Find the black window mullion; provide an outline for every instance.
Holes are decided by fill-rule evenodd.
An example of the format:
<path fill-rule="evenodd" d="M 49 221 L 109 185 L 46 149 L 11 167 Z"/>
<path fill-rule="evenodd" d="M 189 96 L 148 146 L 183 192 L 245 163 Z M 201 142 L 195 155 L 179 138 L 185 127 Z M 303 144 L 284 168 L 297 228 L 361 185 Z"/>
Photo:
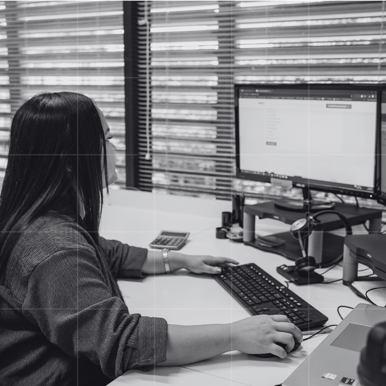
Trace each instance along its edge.
<path fill-rule="evenodd" d="M 123 1 L 124 19 L 124 57 L 125 63 L 124 67 L 125 83 L 125 118 L 126 166 L 126 187 L 138 188 L 138 159 L 139 155 L 138 142 L 138 54 L 138 34 L 137 30 L 138 20 L 138 9 L 136 1 Z"/>

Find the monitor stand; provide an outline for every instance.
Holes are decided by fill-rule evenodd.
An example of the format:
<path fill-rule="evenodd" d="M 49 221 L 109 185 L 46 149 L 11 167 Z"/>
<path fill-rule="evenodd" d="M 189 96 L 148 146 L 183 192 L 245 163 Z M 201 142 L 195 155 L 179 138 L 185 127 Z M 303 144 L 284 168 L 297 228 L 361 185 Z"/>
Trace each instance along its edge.
<path fill-rule="evenodd" d="M 278 233 L 271 235 L 282 240 L 284 242 L 278 246 L 268 246 L 257 239 L 255 232 L 255 221 L 256 217 L 262 220 L 268 218 L 277 220 L 286 224 L 290 225 L 300 218 L 304 218 L 306 212 L 300 213 L 295 211 L 280 209 L 271 201 L 258 204 L 244 206 L 243 231 L 243 238 L 244 244 L 269 252 L 281 255 L 291 260 L 295 260 L 303 255 L 302 254 L 298 241 L 293 237 L 290 231 Z M 343 253 L 343 243 L 344 237 L 329 232 L 344 227 L 339 217 L 333 214 L 327 214 L 319 218 L 320 222 L 314 229 L 309 238 L 308 253 L 315 258 L 318 264 L 327 265 Z M 360 208 L 353 205 L 340 203 L 336 202 L 334 209 L 344 215 L 347 219 L 351 226 L 362 224 L 369 220 L 369 227 L 370 233 L 378 233 L 382 223 L 382 211 L 378 209 Z"/>
<path fill-rule="evenodd" d="M 334 209 L 335 203 L 331 201 L 311 200 L 310 204 L 304 201 L 306 200 L 300 200 L 283 198 L 275 201 L 275 206 L 281 209 L 295 211 L 304 213 L 308 211 L 309 212 L 313 212 L 330 209 Z"/>
<path fill-rule="evenodd" d="M 303 196 L 303 200 L 298 199 L 282 198 L 275 201 L 274 205 L 278 208 L 286 210 L 295 211 L 305 213 L 307 213 L 330 209 L 334 209 L 335 203 L 329 200 L 313 200 L 311 193 L 308 187 L 302 187 Z"/>

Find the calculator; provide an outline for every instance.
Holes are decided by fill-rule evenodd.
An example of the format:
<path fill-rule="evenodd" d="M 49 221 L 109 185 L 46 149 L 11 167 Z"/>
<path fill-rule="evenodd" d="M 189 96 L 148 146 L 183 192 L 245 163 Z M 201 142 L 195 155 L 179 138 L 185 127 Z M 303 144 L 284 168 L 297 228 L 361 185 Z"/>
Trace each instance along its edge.
<path fill-rule="evenodd" d="M 157 238 L 148 245 L 152 248 L 156 248 L 161 249 L 166 248 L 172 250 L 178 250 L 182 248 L 185 244 L 190 234 L 189 232 L 183 232 L 165 231 L 161 231 Z"/>

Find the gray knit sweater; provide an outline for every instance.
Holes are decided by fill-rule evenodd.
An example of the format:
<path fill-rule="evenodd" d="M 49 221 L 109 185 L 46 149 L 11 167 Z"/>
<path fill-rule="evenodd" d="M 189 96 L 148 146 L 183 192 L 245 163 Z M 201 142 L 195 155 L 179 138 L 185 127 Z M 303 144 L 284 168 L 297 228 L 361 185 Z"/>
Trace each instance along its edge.
<path fill-rule="evenodd" d="M 117 241 L 101 239 L 99 249 L 95 245 L 91 237 L 69 216 L 51 210 L 47 215 L 38 219 L 20 237 L 14 248 L 7 267 L 5 285 L 0 287 L 0 385 L 94 385 L 104 385 L 131 368 L 145 368 L 166 360 L 167 324 L 164 319 L 145 317 L 138 314 L 130 314 L 121 296 L 116 293 L 112 277 L 142 277 L 141 270 L 147 254 L 145 249 L 128 246 Z"/>

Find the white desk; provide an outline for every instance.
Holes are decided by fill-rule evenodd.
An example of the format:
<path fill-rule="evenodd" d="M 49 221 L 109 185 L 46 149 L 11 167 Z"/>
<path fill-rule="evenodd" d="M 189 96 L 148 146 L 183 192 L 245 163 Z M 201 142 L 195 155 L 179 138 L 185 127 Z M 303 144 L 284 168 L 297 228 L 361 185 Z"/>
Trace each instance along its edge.
<path fill-rule="evenodd" d="M 284 283 L 284 278 L 276 273 L 276 267 L 284 263 L 291 263 L 282 256 L 268 253 L 227 240 L 215 239 L 215 228 L 221 225 L 221 211 L 231 211 L 231 203 L 182 197 L 168 196 L 132 191 L 112 191 L 110 197 L 106 198 L 101 227 L 101 234 L 107 238 L 117 239 L 132 245 L 146 247 L 162 229 L 186 231 L 191 232 L 188 243 L 181 252 L 188 254 L 203 254 L 232 257 L 242 263 L 254 262 L 280 281 Z M 219 323 L 227 323 L 251 316 L 224 289 L 209 276 L 196 275 L 183 271 L 170 275 L 150 276 L 144 279 L 120 280 L 119 284 L 130 312 L 150 316 L 164 317 L 169 323 L 185 325 Z M 180 367 L 158 368 L 151 372 L 129 371 L 110 384 L 115 386 L 122 385 L 208 385 L 256 385 L 260 386 L 281 384 L 326 336 L 322 334 L 303 343 L 302 348 L 284 360 L 274 359 L 261 359 L 238 352 L 227 353 L 206 361 Z M 327 324 L 337 324 L 341 321 L 337 311 L 337 306 L 344 305 L 355 307 L 361 300 L 339 282 L 331 284 L 320 284 L 298 287 L 292 284 L 289 288 L 330 318 Z M 256 232 L 263 235 L 287 230 L 288 226 L 277 221 L 265 219 L 256 222 Z M 342 278 L 342 267 L 336 267 L 325 275 L 326 281 Z M 341 309 L 342 316 L 346 315 L 350 310 Z"/>

